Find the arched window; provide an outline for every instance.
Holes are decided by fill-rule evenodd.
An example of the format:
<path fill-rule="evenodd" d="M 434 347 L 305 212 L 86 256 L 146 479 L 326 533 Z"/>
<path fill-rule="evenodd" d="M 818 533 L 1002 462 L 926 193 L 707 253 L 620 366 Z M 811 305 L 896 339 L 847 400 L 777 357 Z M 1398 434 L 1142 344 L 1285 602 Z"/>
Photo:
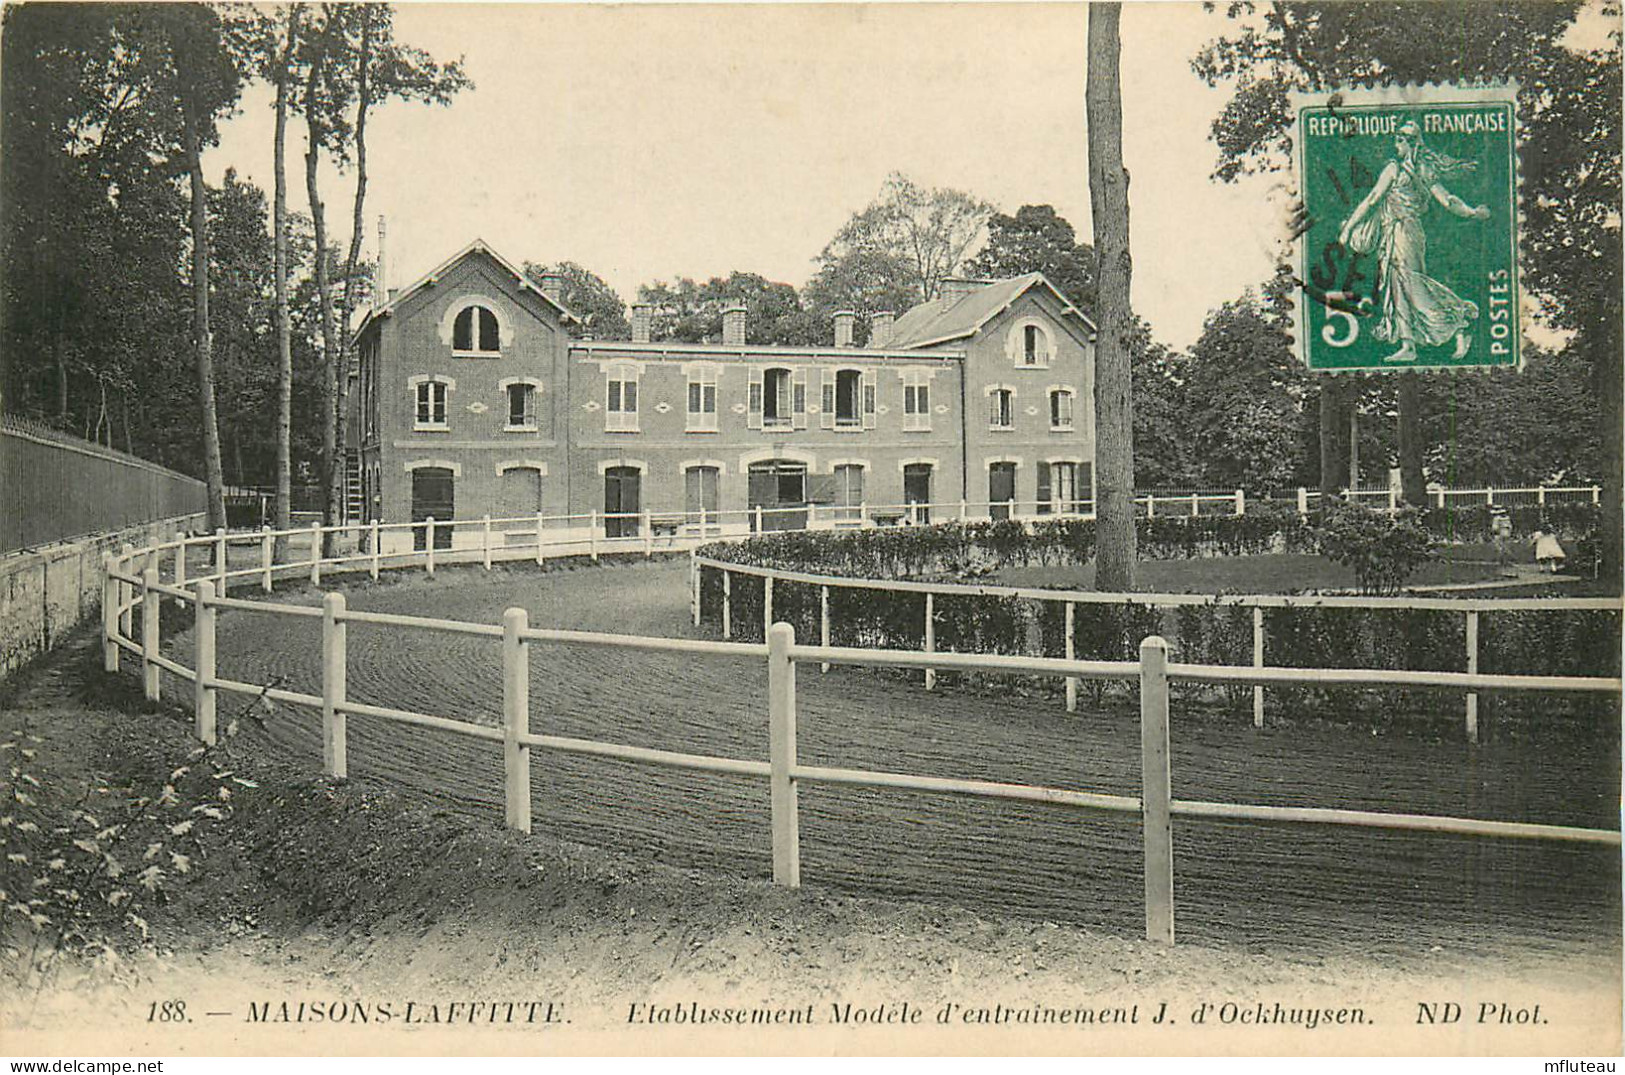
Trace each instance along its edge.
<path fill-rule="evenodd" d="M 498 320 L 493 311 L 484 306 L 475 304 L 466 307 L 457 314 L 453 326 L 453 350 L 458 353 L 477 354 L 500 354 L 500 334 Z"/>
<path fill-rule="evenodd" d="M 1068 387 L 1055 387 L 1049 391 L 1050 411 L 1050 427 L 1052 431 L 1068 431 L 1074 428 L 1074 394 Z"/>

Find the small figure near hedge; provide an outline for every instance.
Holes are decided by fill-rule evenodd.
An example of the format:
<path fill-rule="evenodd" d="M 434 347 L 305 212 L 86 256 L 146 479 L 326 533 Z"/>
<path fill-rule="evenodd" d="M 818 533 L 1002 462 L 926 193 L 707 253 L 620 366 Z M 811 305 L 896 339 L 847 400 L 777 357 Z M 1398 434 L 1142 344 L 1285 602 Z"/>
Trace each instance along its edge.
<path fill-rule="evenodd" d="M 1554 574 L 1558 572 L 1566 558 L 1566 554 L 1556 534 L 1538 530 L 1531 535 L 1535 558 L 1540 567 Z"/>

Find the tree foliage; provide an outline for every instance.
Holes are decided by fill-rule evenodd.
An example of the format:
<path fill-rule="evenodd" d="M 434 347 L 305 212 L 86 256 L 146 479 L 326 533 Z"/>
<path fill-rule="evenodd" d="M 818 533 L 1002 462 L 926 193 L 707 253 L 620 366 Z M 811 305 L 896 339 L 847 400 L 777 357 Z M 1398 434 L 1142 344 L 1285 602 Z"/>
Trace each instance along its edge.
<path fill-rule="evenodd" d="M 1097 297 L 1095 255 L 1091 245 L 1078 241 L 1072 225 L 1049 205 L 1022 205 L 1013 216 L 995 212 L 988 220 L 986 246 L 966 265 L 966 271 L 975 276 L 996 279 L 1039 271 L 1071 301 L 1089 314 L 1095 309 Z"/>
<path fill-rule="evenodd" d="M 609 284 L 592 271 L 573 261 L 563 261 L 551 264 L 526 261 L 523 270 L 527 278 L 539 287 L 548 273 L 560 275 L 564 282 L 562 303 L 582 320 L 582 324 L 568 329 L 573 336 L 589 335 L 597 339 L 625 339 L 630 337 L 630 327 L 626 314 L 626 304 Z"/>
<path fill-rule="evenodd" d="M 755 344 L 809 344 L 829 341 L 812 339 L 812 320 L 804 310 L 793 286 L 770 281 L 758 274 L 736 271 L 725 278 L 714 277 L 703 283 L 683 277 L 670 284 L 660 281 L 639 288 L 639 301 L 653 304 L 652 338 L 692 343 L 720 341 L 723 310 L 740 303 L 746 308 L 746 340 Z"/>

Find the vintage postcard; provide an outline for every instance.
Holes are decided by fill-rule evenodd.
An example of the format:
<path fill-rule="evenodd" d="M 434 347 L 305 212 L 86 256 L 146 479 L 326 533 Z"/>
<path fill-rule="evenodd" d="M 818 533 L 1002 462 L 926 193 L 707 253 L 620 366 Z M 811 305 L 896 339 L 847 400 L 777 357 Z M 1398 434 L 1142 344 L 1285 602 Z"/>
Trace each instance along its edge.
<path fill-rule="evenodd" d="M 1621 666 L 1620 9 L 1610 0 L 1439 3 L 443 4 L 7 4 L 0 30 L 0 842 L 0 1051 L 12 1058 L 665 1054 L 1547 1057 L 1621 1055 Z"/>

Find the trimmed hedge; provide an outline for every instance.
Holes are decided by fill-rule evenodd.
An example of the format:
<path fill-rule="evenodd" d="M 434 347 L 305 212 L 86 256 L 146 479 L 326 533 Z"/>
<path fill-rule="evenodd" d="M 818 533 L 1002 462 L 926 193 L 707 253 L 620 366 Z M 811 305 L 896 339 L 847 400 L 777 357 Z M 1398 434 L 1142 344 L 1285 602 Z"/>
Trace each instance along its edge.
<path fill-rule="evenodd" d="M 1092 524 L 1083 520 L 1054 520 L 1026 528 L 1020 522 L 953 523 L 935 527 L 771 534 L 738 544 L 707 546 L 700 555 L 747 565 L 852 578 L 949 573 L 964 575 L 1011 564 L 1073 564 L 1093 553 Z M 1456 611 L 1329 608 L 1265 609 L 1265 658 L 1267 666 L 1465 671 L 1465 613 Z M 1217 598 L 1211 603 L 1167 609 L 1140 604 L 1074 604 L 1073 651 L 1078 660 L 1134 661 L 1145 636 L 1161 634 L 1178 662 L 1250 666 L 1252 659 L 1252 610 Z M 1479 670 L 1487 674 L 1620 676 L 1621 616 L 1617 611 L 1480 611 Z M 1066 656 L 1065 601 L 997 595 L 938 594 L 934 601 L 935 646 L 940 651 Z M 1460 737 L 1464 692 L 1340 687 L 1269 687 L 1266 714 L 1271 723 L 1327 720 L 1376 728 L 1400 722 Z M 1258 517 L 1141 520 L 1142 552 L 1178 556 L 1290 549 L 1311 535 L 1295 518 L 1271 520 L 1262 512 Z M 828 588 L 832 645 L 923 650 L 925 594 L 832 585 Z M 1509 693 L 1480 696 L 1481 730 L 1486 734 L 1515 734 L 1519 721 L 1572 722 L 1576 733 L 1617 735 L 1620 711 L 1618 696 Z M 774 581 L 774 619 L 792 623 L 800 640 L 815 642 L 820 638 L 820 588 L 817 584 Z M 735 639 L 763 638 L 763 578 L 734 574 L 731 625 Z M 1251 718 L 1253 687 L 1179 685 L 1180 705 L 1196 700 L 1234 716 Z M 703 620 L 721 626 L 722 572 L 708 567 L 700 575 Z M 980 675 L 974 681 L 1029 693 L 1060 693 L 1060 680 Z M 1135 683 L 1082 680 L 1083 698 L 1133 697 Z M 938 681 L 951 685 L 967 678 L 943 671 Z"/>

